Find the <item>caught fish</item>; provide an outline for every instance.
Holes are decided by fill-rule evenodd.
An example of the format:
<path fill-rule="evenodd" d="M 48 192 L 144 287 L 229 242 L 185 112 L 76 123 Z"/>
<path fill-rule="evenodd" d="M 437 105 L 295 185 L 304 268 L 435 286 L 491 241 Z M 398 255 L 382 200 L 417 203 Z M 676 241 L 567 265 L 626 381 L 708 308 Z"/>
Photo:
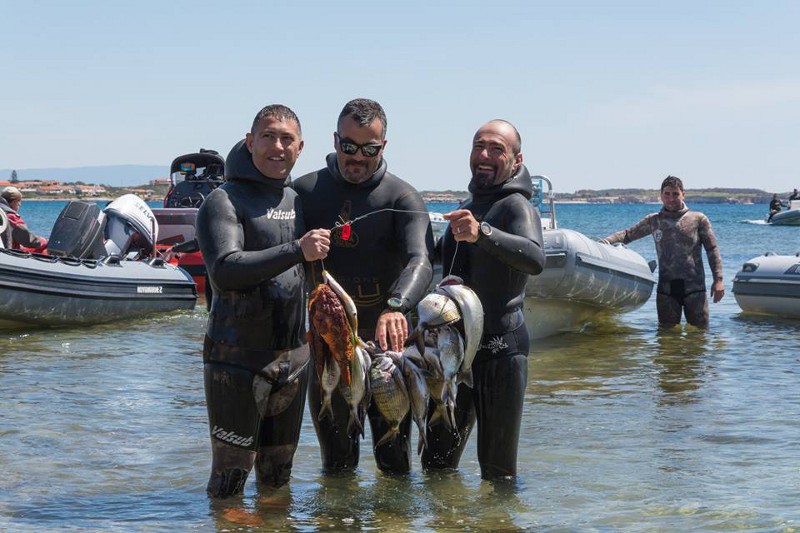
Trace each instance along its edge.
<path fill-rule="evenodd" d="M 320 386 L 322 390 L 322 403 L 318 417 L 318 420 L 322 420 L 326 416 L 330 416 L 333 420 L 332 401 L 332 395 L 339 384 L 340 380 L 340 369 L 338 365 L 330 359 L 326 359 L 323 363 L 323 369 L 320 378 Z"/>
<path fill-rule="evenodd" d="M 390 425 L 390 429 L 380 438 L 375 445 L 375 448 L 394 439 L 399 433 L 400 424 L 410 410 L 410 402 L 408 392 L 401 372 L 390 357 L 382 355 L 374 359 L 370 372 L 370 383 L 372 398 L 381 414 Z"/>
<path fill-rule="evenodd" d="M 355 305 L 349 296 L 327 271 L 323 271 L 323 281 L 310 293 L 308 306 L 309 320 L 308 338 L 322 394 L 322 404 L 319 415 L 320 420 L 327 416 L 333 417 L 332 402 L 333 392 L 339 387 L 347 391 L 347 397 L 356 398 L 356 404 L 360 404 L 364 396 L 365 369 L 363 367 L 363 359 L 356 355 L 356 348 L 359 342 L 357 334 L 357 314 Z M 355 429 L 360 426 L 363 434 L 363 425 L 351 421 L 347 424 Z M 356 390 L 350 390 L 354 377 Z"/>
<path fill-rule="evenodd" d="M 448 326 L 439 327 L 438 338 L 438 346 L 443 374 L 443 387 L 441 395 L 441 401 L 444 406 L 448 421 L 452 427 L 456 427 L 454 414 L 458 383 L 458 376 L 464 362 L 464 344 L 460 334 L 454 327 Z"/>
<path fill-rule="evenodd" d="M 463 328 L 465 336 L 464 362 L 459 372 L 458 383 L 463 382 L 472 387 L 471 365 L 479 349 L 483 334 L 484 318 L 483 307 L 475 292 L 464 284 L 461 278 L 452 275 L 446 277 L 437 285 L 437 289 L 450 297 L 457 305 L 461 315 Z"/>
<path fill-rule="evenodd" d="M 347 431 L 352 438 L 358 435 L 364 436 L 364 429 L 363 424 L 370 398 L 370 390 L 369 371 L 372 361 L 363 343 L 359 342 L 355 349 L 355 356 L 351 364 L 351 382 L 349 387 L 342 387 L 342 393 L 350 408 L 350 414 Z"/>
<path fill-rule="evenodd" d="M 339 298 L 345 311 L 354 341 L 358 331 L 358 322 L 357 309 L 355 303 L 349 295 L 331 275 L 327 270 L 322 270 L 322 276 L 324 281 L 334 292 Z"/>
<path fill-rule="evenodd" d="M 401 354 L 394 352 L 387 352 L 403 375 L 409 397 L 411 416 L 419 430 L 418 455 L 427 445 L 426 420 L 430 396 L 426 378 L 427 371 L 423 369 L 424 363 L 415 363 L 413 357 L 406 357 L 405 351 Z M 417 350 L 413 346 L 409 350 Z"/>
<path fill-rule="evenodd" d="M 414 342 L 419 352 L 424 354 L 425 348 L 425 334 L 426 330 L 453 323 L 461 319 L 461 315 L 454 300 L 446 294 L 434 291 L 425 296 L 417 305 L 418 322 L 417 326 L 407 341 L 408 344 Z"/>
<path fill-rule="evenodd" d="M 350 371 L 349 367 L 354 355 L 355 345 L 347 316 L 339 296 L 326 284 L 319 284 L 310 295 L 308 307 L 309 312 L 310 338 L 318 376 L 322 377 L 322 368 L 327 359 L 333 359 L 340 368 L 340 374 L 346 385 L 350 385 Z"/>

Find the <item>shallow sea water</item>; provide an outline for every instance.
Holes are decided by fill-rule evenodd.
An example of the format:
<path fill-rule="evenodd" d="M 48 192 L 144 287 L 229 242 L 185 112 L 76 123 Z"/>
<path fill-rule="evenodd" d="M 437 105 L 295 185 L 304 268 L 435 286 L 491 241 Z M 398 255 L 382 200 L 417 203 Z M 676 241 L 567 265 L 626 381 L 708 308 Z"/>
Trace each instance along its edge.
<path fill-rule="evenodd" d="M 473 436 L 456 473 L 424 473 L 416 459 L 410 476 L 393 477 L 376 471 L 368 430 L 359 468 L 350 475 L 323 476 L 313 427 L 307 414 L 290 484 L 276 492 L 259 493 L 251 479 L 242 498 L 210 503 L 204 490 L 211 460 L 203 392 L 201 345 L 206 316 L 202 303 L 195 311 L 132 322 L 73 329 L 0 332 L 0 509 L 0 530 L 17 531 L 653 531 L 797 531 L 800 527 L 800 360 L 798 321 L 742 316 L 730 290 L 734 274 L 745 260 L 766 251 L 793 253 L 800 250 L 800 229 L 761 225 L 766 206 L 696 206 L 710 216 L 722 248 L 727 294 L 722 302 L 712 305 L 710 331 L 686 327 L 660 332 L 656 326 L 654 297 L 638 311 L 590 325 L 583 331 L 536 341 L 529 357 L 529 377 L 519 457 L 519 478 L 513 482 L 481 482 Z M 599 206 L 559 205 L 560 225 L 600 237 L 629 225 L 658 206 Z M 23 216 L 47 227 L 47 216 L 36 212 L 39 202 L 25 202 Z M 655 256 L 652 240 L 643 239 L 632 246 L 649 260 Z M 51 224 L 59 209 L 45 206 Z"/>

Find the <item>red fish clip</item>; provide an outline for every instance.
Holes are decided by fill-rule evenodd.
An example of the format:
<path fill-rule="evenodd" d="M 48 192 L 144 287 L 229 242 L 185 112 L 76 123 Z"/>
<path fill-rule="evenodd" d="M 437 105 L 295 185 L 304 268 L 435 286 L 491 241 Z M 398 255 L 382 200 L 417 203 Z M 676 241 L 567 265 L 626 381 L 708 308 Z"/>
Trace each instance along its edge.
<path fill-rule="evenodd" d="M 341 236 L 344 241 L 349 241 L 351 234 L 351 227 L 349 223 L 346 223 L 341 226 Z"/>

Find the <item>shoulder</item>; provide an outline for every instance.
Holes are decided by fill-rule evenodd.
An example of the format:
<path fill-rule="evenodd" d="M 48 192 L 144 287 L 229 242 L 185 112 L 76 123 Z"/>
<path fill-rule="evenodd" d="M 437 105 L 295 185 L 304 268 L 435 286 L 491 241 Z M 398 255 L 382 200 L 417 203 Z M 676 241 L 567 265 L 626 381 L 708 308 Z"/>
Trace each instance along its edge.
<path fill-rule="evenodd" d="M 308 193 L 314 190 L 317 184 L 319 178 L 322 173 L 327 172 L 326 167 L 321 169 L 305 174 L 292 181 L 291 188 L 298 192 L 300 194 Z"/>
<path fill-rule="evenodd" d="M 390 197 L 396 200 L 405 200 L 412 201 L 416 203 L 424 203 L 420 192 L 410 184 L 393 173 L 386 172 L 379 185 L 379 188 L 387 192 Z"/>

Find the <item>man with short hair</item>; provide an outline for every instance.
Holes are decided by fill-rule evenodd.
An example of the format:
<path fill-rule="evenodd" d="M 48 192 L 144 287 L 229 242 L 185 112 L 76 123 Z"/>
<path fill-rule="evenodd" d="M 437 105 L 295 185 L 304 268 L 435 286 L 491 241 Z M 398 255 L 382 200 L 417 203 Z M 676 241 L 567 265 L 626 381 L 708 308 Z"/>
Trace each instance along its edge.
<path fill-rule="evenodd" d="M 9 224 L 1 236 L 4 247 L 9 248 L 19 249 L 23 247 L 37 252 L 45 250 L 48 244 L 48 239 L 38 236 L 28 228 L 25 222 L 19 214 L 19 210 L 22 202 L 22 194 L 20 190 L 12 185 L 4 188 L 0 196 L 0 209 L 5 213 Z"/>
<path fill-rule="evenodd" d="M 388 171 L 383 152 L 386 145 L 387 116 L 379 103 L 362 98 L 349 101 L 341 111 L 334 134 L 334 152 L 326 157 L 326 167 L 301 177 L 293 185 L 303 203 L 306 226 L 335 228 L 331 233 L 331 250 L 323 265 L 354 300 L 358 311 L 360 337 L 366 341 L 375 339 L 382 350 L 401 351 L 408 334 L 408 325 L 404 315 L 415 307 L 426 291 L 432 278 L 432 269 L 429 258 L 433 244 L 429 215 L 421 195 L 410 185 Z M 328 471 L 357 467 L 359 456 L 358 436 L 348 435 L 346 429 L 350 411 L 338 388 L 333 394 L 333 415 L 318 419 L 321 405 L 319 377 L 312 371 L 309 393 L 309 407 L 320 444 L 323 465 Z M 410 470 L 410 416 L 402 422 L 399 436 L 375 448 L 376 463 L 381 470 L 402 474 Z M 373 441 L 377 442 L 390 427 L 373 404 L 368 409 Z M 320 283 L 320 269 L 315 263 L 309 280 Z"/>
<path fill-rule="evenodd" d="M 709 327 L 709 309 L 706 294 L 705 276 L 701 248 L 705 248 L 713 278 L 711 294 L 715 303 L 719 302 L 724 295 L 723 269 L 720 252 L 709 219 L 703 213 L 689 210 L 684 201 L 684 189 L 682 181 L 674 176 L 669 176 L 662 181 L 660 195 L 663 206 L 659 212 L 648 215 L 632 227 L 615 233 L 602 240 L 610 244 L 620 242 L 626 244 L 652 234 L 654 238 L 658 260 L 657 312 L 660 326 L 671 327 L 680 324 L 682 312 L 688 323 L 698 327 Z"/>
<path fill-rule="evenodd" d="M 454 413 L 456 424 L 455 432 L 440 424 L 428 429 L 428 447 L 422 452 L 422 464 L 429 469 L 448 469 L 457 467 L 473 426 L 478 423 L 478 457 L 482 479 L 496 479 L 516 476 L 518 444 L 527 379 L 529 339 L 522 308 L 528 276 L 541 273 L 545 262 L 544 244 L 540 216 L 530 201 L 533 191 L 532 179 L 523 163 L 520 136 L 516 128 L 506 120 L 492 120 L 478 129 L 474 136 L 470 158 L 471 180 L 469 184 L 470 197 L 456 210 L 444 215 L 450 224 L 441 241 L 441 258 L 449 273 L 460 277 L 479 296 L 484 312 L 484 335 L 472 365 L 473 388 L 461 383 L 458 388 Z"/>
<path fill-rule="evenodd" d="M 268 105 L 257 114 L 245 139 L 235 145 L 226 159 L 226 182 L 207 196 L 197 215 L 197 238 L 213 289 L 203 353 L 206 397 L 213 457 L 207 493 L 216 499 L 240 494 L 251 469 L 255 464 L 259 486 L 280 487 L 289 480 L 301 428 L 308 377 L 309 350 L 306 339 L 305 322 L 306 303 L 304 263 L 327 257 L 330 233 L 326 228 L 306 231 L 301 203 L 290 187 L 290 173 L 303 148 L 300 123 L 293 111 L 284 105 Z"/>

